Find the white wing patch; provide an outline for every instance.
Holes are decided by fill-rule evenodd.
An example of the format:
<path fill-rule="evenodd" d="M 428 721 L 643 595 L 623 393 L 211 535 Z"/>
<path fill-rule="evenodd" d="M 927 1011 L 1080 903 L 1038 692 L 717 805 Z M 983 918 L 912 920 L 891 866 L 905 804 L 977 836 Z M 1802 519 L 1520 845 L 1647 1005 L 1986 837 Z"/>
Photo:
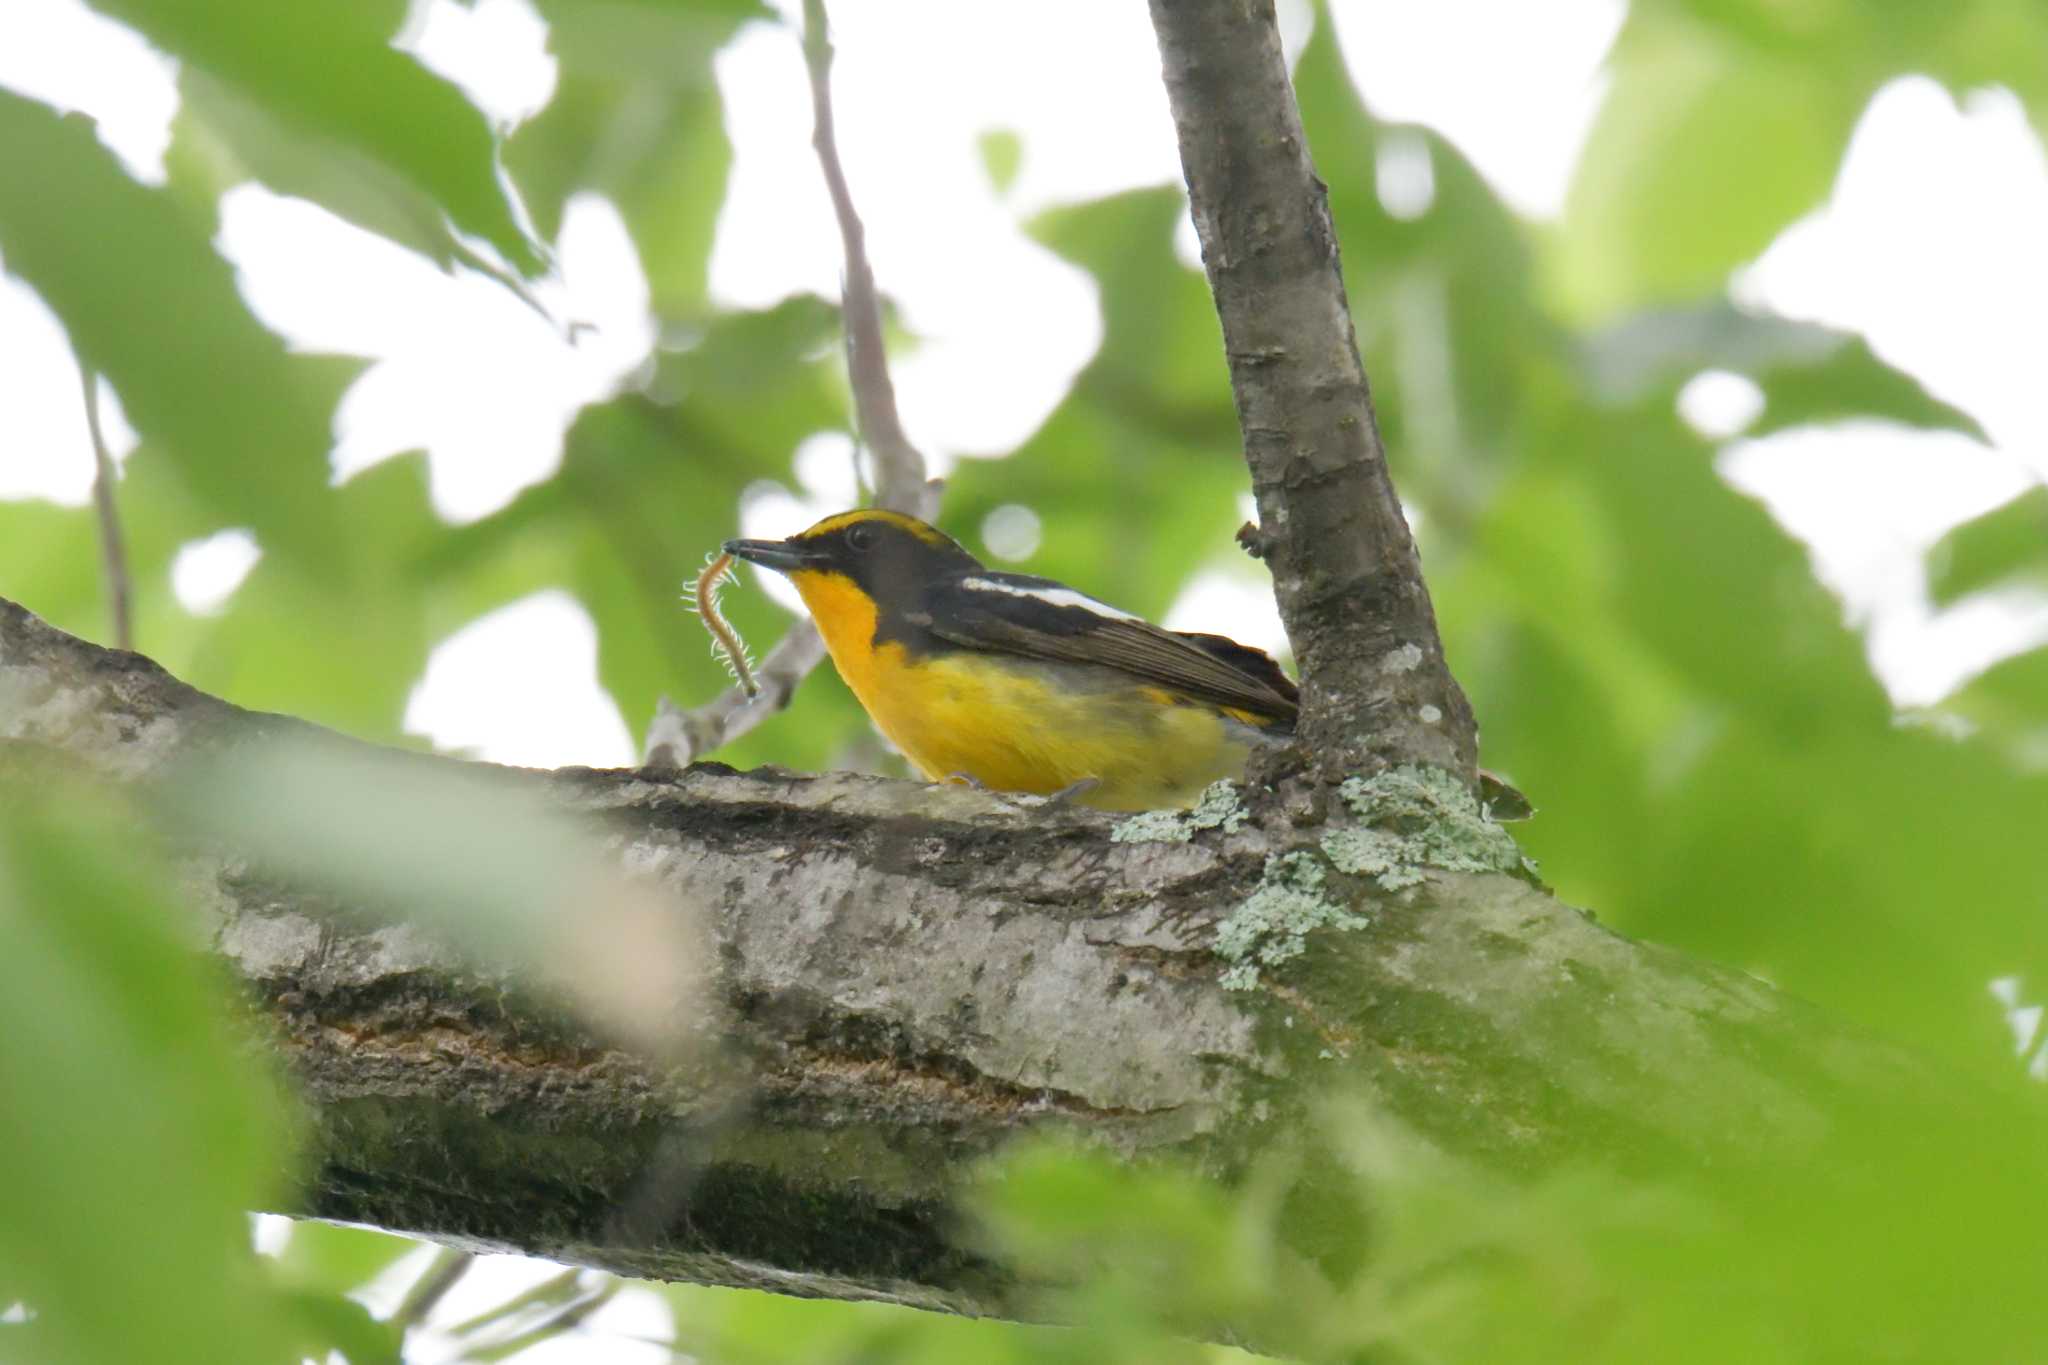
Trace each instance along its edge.
<path fill-rule="evenodd" d="M 1108 605 L 1070 588 L 1062 587 L 1045 588 L 1026 586 L 983 578 L 971 577 L 961 580 L 960 586 L 970 590 L 991 592 L 1034 599 L 1056 607 L 1082 610 L 1111 619 L 1141 623 L 1142 618 Z"/>

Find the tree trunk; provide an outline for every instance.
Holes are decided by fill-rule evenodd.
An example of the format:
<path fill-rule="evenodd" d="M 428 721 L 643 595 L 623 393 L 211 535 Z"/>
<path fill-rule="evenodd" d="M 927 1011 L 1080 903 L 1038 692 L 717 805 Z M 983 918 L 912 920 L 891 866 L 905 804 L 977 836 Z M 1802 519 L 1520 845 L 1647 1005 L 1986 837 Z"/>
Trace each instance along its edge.
<path fill-rule="evenodd" d="M 314 1138 L 296 1213 L 359 1221 L 462 1245 L 516 1250 L 641 1275 L 1001 1314 L 1020 1312 L 1018 1285 L 980 1255 L 947 1210 L 969 1165 L 1022 1133 L 1058 1127 L 1129 1158 L 1175 1153 L 1224 1178 L 1261 1148 L 1290 1136 L 1312 1097 L 1343 1086 L 1436 1147 L 1501 1168 L 1541 1171 L 1569 1156 L 1629 1168 L 1673 1160 L 1731 1169 L 1829 1141 L 1829 1092 L 1883 1093 L 1924 1083 L 1916 1063 L 1836 1027 L 1754 979 L 1616 936 L 1513 871 L 1465 872 L 1466 809 L 1407 815 L 1400 840 L 1376 843 L 1364 817 L 1329 848 L 1340 870 L 1301 882 L 1281 849 L 1300 832 L 1207 802 L 1193 816 L 1134 818 L 845 774 L 519 770 L 375 750 L 197 693 L 140 656 L 88 645 L 0 601 L 0 740 L 145 795 L 197 762 L 256 751 L 279 736 L 309 737 L 399 775 L 453 774 L 485 790 L 527 794 L 585 824 L 662 917 L 695 925 L 708 941 L 688 1025 L 711 1046 L 632 1049 L 409 924 L 403 903 L 376 920 L 215 837 L 183 836 L 185 881 L 311 1110 Z M 590 906 L 562 903 L 571 940 Z"/>
<path fill-rule="evenodd" d="M 1222 327 L 1232 386 L 1261 523 L 1243 539 L 1273 570 L 1276 600 L 1303 677 L 1302 746 L 1323 776 L 1334 779 L 1393 763 L 1429 764 L 1473 780 L 1477 746 L 1475 718 L 1445 659 L 1420 561 L 1390 477 L 1351 318 L 1325 185 L 1315 175 L 1269 0 L 1152 0 L 1151 9 L 1203 259 Z"/>

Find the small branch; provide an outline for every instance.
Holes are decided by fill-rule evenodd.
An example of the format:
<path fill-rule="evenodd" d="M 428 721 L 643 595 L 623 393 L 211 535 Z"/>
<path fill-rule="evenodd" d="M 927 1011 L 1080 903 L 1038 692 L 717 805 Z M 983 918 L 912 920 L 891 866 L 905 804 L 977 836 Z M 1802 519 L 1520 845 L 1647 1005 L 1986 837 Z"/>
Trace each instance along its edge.
<path fill-rule="evenodd" d="M 1150 0 L 1195 223 L 1225 339 L 1233 391 L 1261 518 L 1255 544 L 1273 572 L 1277 602 L 1303 675 L 1302 745 L 1326 777 L 1401 762 L 1429 764 L 1474 780 L 1476 741 L 1470 708 L 1447 667 L 1418 556 L 1391 481 L 1351 320 L 1326 193 L 1311 161 L 1269 0 Z"/>
<path fill-rule="evenodd" d="M 865 250 L 863 225 L 854 206 L 837 149 L 829 82 L 833 53 L 823 0 L 805 0 L 804 49 L 814 108 L 813 143 L 840 228 L 846 262 L 842 305 L 850 380 L 860 433 L 874 454 L 879 504 L 928 519 L 935 509 L 936 493 L 927 486 L 923 457 L 910 442 L 901 425 L 887 363 L 878 293 Z"/>
<path fill-rule="evenodd" d="M 446 1247 L 438 1248 L 434 1258 L 410 1288 L 392 1317 L 391 1323 L 401 1335 L 421 1324 L 438 1304 L 473 1267 L 476 1259 L 470 1253 Z"/>
<path fill-rule="evenodd" d="M 117 509 L 115 489 L 116 471 L 102 431 L 98 408 L 100 381 L 97 372 L 81 365 L 80 370 L 87 424 L 95 461 L 93 496 L 98 516 L 103 564 L 115 647 L 125 650 L 133 649 L 130 581 Z"/>
<path fill-rule="evenodd" d="M 471 1336 L 535 1309 L 543 1310 L 551 1319 L 559 1308 L 581 1296 L 580 1282 L 585 1273 L 581 1268 L 570 1267 L 514 1296 L 448 1328 L 450 1336 Z"/>
<path fill-rule="evenodd" d="M 666 696 L 660 698 L 649 731 L 645 765 L 656 768 L 680 768 L 750 731 L 769 716 L 787 707 L 797 684 L 823 659 L 825 651 L 815 626 L 807 619 L 793 624 L 754 670 L 759 691 L 752 698 L 738 686 L 727 688 L 710 702 L 688 710 L 676 707 Z"/>
<path fill-rule="evenodd" d="M 493 1362 L 506 1359 L 542 1342 L 578 1328 L 593 1314 L 611 1301 L 624 1285 L 624 1281 L 611 1277 L 578 1298 L 564 1305 L 530 1328 L 494 1345 L 471 1349 L 468 1358 L 481 1362 Z"/>
<path fill-rule="evenodd" d="M 846 264 L 842 311 L 856 429 L 874 455 L 877 505 L 932 520 L 938 510 L 939 486 L 927 478 L 925 461 L 903 430 L 887 365 L 878 292 L 865 249 L 863 225 L 854 206 L 836 144 L 829 78 L 833 54 L 822 0 L 805 0 L 804 49 L 814 108 L 814 146 L 840 228 Z M 809 620 L 795 624 L 766 655 L 756 673 L 761 693 L 752 699 L 735 686 L 703 706 L 684 710 L 662 697 L 649 729 L 646 763 L 655 767 L 681 767 L 745 733 L 787 705 L 797 684 L 823 659 L 825 649 Z"/>

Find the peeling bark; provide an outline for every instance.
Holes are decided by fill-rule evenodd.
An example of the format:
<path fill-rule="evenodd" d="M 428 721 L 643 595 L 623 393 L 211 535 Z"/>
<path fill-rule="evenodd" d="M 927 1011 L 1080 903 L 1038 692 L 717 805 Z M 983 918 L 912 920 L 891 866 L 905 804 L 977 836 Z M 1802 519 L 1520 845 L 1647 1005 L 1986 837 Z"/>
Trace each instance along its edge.
<path fill-rule="evenodd" d="M 1022 808 L 984 793 L 839 774 L 518 770 L 408 754 L 393 759 L 536 794 L 594 828 L 604 851 L 677 916 L 699 921 L 714 946 L 695 1024 L 718 1044 L 650 1058 L 613 1043 L 405 922 L 379 924 L 253 865 L 235 849 L 194 844 L 184 852 L 187 886 L 314 1115 L 314 1141 L 298 1212 L 361 1221 L 465 1246 L 513 1249 L 640 1275 L 1000 1314 L 1020 1312 L 1019 1288 L 965 1238 L 947 1203 L 970 1165 L 1017 1135 L 1054 1126 L 1133 1159 L 1172 1153 L 1226 1178 L 1262 1147 L 1299 1140 L 1304 1105 L 1344 1086 L 1441 1149 L 1513 1171 L 1590 1158 L 1629 1170 L 1670 1161 L 1725 1170 L 1829 1142 L 1831 1093 L 1885 1094 L 1922 1083 L 1917 1065 L 1742 976 L 1622 938 L 1515 876 L 1430 872 L 1398 893 L 1342 882 L 1363 929 L 1323 933 L 1252 992 L 1223 990 L 1212 937 L 1292 832 L 1281 825 L 1202 830 L 1185 843 L 1112 841 L 1113 816 L 1063 807 Z M 144 793 L 186 762 L 313 726 L 241 710 L 187 687 L 141 656 L 90 646 L 0 601 L 0 739 Z"/>
<path fill-rule="evenodd" d="M 1261 521 L 1246 543 L 1273 571 L 1277 603 L 1303 677 L 1302 746 L 1325 776 L 1337 777 L 1402 762 L 1433 765 L 1474 781 L 1476 734 L 1472 712 L 1446 662 L 1417 552 L 1391 482 L 1352 323 L 1325 188 L 1315 174 L 1275 24 L 1272 0 L 1150 0 L 1195 223 L 1224 335 L 1232 386 Z"/>

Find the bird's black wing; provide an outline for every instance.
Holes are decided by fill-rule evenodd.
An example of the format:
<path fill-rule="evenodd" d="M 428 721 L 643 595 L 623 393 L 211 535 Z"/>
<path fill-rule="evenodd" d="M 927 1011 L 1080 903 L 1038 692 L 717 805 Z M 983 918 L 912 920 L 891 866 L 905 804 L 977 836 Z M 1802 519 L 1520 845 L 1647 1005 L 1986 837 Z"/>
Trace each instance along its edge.
<path fill-rule="evenodd" d="M 1297 712 L 1296 688 L 1267 654 L 1217 635 L 1171 633 L 1049 579 L 985 571 L 934 583 L 927 597 L 925 629 L 952 644 L 1051 661 L 1095 664 L 1114 668 L 1189 697 L 1291 723 Z"/>
<path fill-rule="evenodd" d="M 1196 632 L 1169 632 L 1245 674 L 1263 683 L 1292 705 L 1298 705 L 1298 687 L 1271 655 L 1262 650 L 1242 644 L 1225 636 Z"/>

